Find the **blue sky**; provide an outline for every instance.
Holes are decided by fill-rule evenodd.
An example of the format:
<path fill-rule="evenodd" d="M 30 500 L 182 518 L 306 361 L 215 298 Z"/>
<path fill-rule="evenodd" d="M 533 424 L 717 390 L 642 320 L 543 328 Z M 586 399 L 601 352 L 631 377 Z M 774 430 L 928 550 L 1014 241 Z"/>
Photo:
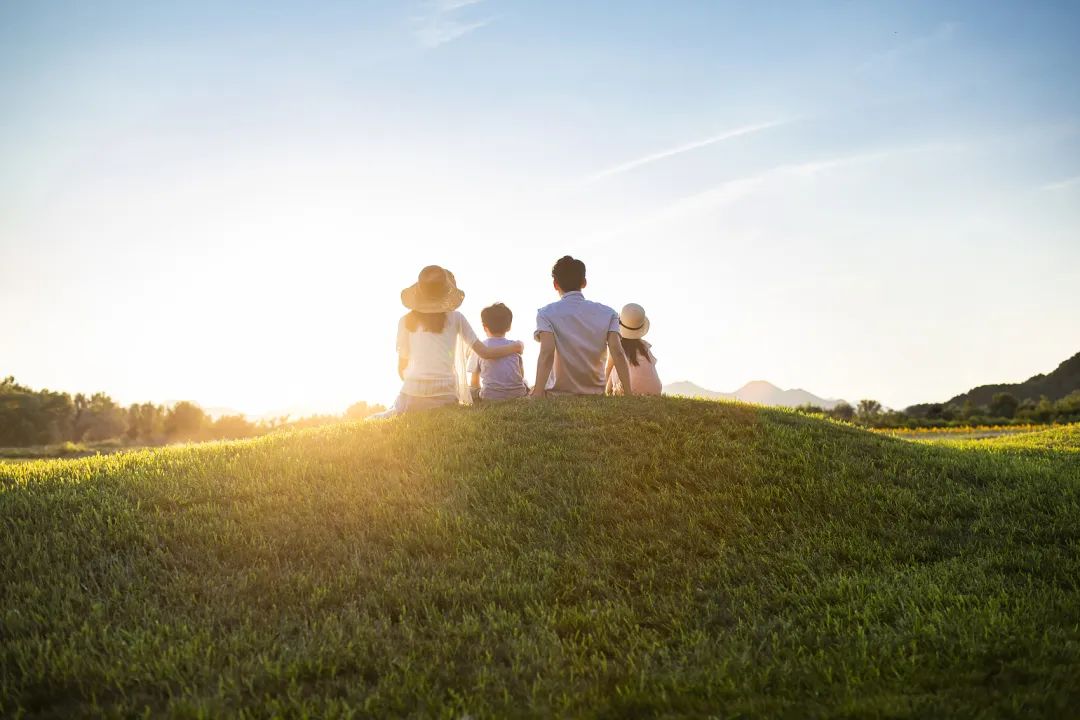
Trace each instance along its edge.
<path fill-rule="evenodd" d="M 340 409 L 356 398 L 387 401 L 395 391 L 393 340 L 399 290 L 429 261 L 452 268 L 468 296 L 463 310 L 477 325 L 479 308 L 499 298 L 516 310 L 515 335 L 528 338 L 535 309 L 551 300 L 548 268 L 563 253 L 579 254 L 589 266 L 591 296 L 615 306 L 638 301 L 650 314 L 661 376 L 728 391 L 756 378 L 851 400 L 872 396 L 892 406 L 943 398 L 983 382 L 1017 380 L 1050 368 L 1080 349 L 1080 13 L 1075 3 L 581 3 L 441 2 L 230 3 L 26 2 L 0 5 L 0 304 L 4 317 L 0 370 L 32 385 L 80 391 L 105 390 L 124 401 L 188 398 L 256 413 L 283 408 Z"/>

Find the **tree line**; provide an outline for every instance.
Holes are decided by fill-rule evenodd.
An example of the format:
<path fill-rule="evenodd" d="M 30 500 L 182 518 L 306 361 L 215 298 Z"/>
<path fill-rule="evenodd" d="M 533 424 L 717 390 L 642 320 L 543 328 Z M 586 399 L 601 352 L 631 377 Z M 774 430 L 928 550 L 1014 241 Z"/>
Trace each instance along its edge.
<path fill-rule="evenodd" d="M 828 410 L 813 405 L 804 405 L 797 408 L 799 412 L 810 414 L 822 414 L 842 420 L 876 428 L 919 428 L 1029 424 L 1047 424 L 1080 422 L 1080 389 L 1056 401 L 1052 401 L 1043 396 L 1038 400 L 1028 399 L 1020 400 L 1010 392 L 995 393 L 988 404 L 980 405 L 966 399 L 962 404 L 950 403 L 932 404 L 913 406 L 901 411 L 884 408 L 880 402 L 872 399 L 860 400 L 856 407 L 844 402 Z"/>
<path fill-rule="evenodd" d="M 75 443 L 113 441 L 134 445 L 157 445 L 179 442 L 249 438 L 285 428 L 311 427 L 351 419 L 360 419 L 384 410 L 382 406 L 359 402 L 349 407 L 342 416 L 324 415 L 290 421 L 286 418 L 252 421 L 241 415 L 229 415 L 213 418 L 194 402 L 182 401 L 168 406 L 150 403 L 132 404 L 126 407 L 115 402 L 109 395 L 100 392 L 89 395 L 32 389 L 19 384 L 10 376 L 0 381 L 0 446 L 23 447 L 71 442 Z"/>

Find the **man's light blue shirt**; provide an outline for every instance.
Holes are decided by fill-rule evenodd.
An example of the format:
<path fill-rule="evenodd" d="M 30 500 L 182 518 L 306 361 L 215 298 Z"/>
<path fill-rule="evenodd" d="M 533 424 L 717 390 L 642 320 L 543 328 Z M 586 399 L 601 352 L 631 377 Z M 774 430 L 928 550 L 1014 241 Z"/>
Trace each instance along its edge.
<path fill-rule="evenodd" d="M 538 310 L 535 337 L 539 341 L 541 332 L 551 332 L 554 336 L 556 349 L 553 376 L 548 383 L 548 389 L 557 394 L 594 395 L 604 393 L 608 333 L 619 331 L 619 316 L 613 309 L 603 304 L 587 300 L 579 290 L 564 293 L 561 299 Z"/>

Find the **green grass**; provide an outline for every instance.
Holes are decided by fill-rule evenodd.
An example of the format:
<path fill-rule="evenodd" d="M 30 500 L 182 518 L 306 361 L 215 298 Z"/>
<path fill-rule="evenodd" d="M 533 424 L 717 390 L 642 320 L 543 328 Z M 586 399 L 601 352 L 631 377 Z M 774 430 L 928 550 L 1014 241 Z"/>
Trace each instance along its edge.
<path fill-rule="evenodd" d="M 491 405 L 223 443 L 0 466 L 0 715 L 383 717 L 650 716 L 777 717 L 1055 717 L 1073 715 L 1080 704 L 1080 441 L 1075 432 L 1022 449 L 1003 445 L 1017 438 L 944 446 L 903 441 L 788 412 L 715 402 L 628 398 Z"/>
<path fill-rule="evenodd" d="M 120 441 L 115 439 L 85 443 L 77 443 L 69 441 L 48 445 L 17 447 L 0 447 L 0 462 L 8 461 L 19 462 L 36 459 L 84 457 L 99 454 L 105 454 L 130 449 L 130 446 L 126 446 Z"/>
<path fill-rule="evenodd" d="M 998 436 L 955 445 L 961 447 L 968 447 L 1001 451 L 1049 451 L 1069 453 L 1080 453 L 1080 424 L 1071 424 L 1038 431 Z M 1077 463 L 1080 459 L 1074 458 Z"/>
<path fill-rule="evenodd" d="M 1080 423 L 1059 425 L 1023 425 L 1007 427 L 985 427 L 930 429 L 872 429 L 875 433 L 907 440 L 943 443 L 956 447 L 966 445 L 971 441 L 980 441 L 971 445 L 985 448 L 994 447 L 1034 447 L 1033 443 L 1037 444 L 1049 442 L 1054 444 L 1046 448 L 1080 450 Z"/>

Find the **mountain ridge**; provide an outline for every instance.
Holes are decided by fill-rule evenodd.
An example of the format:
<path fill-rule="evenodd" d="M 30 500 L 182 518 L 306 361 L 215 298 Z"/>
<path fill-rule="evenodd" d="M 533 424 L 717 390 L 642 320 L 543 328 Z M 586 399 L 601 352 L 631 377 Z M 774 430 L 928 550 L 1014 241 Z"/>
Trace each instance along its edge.
<path fill-rule="evenodd" d="M 1044 396 L 1051 401 L 1060 400 L 1073 392 L 1080 391 L 1080 351 L 1058 365 L 1054 370 L 1047 374 L 1039 373 L 1020 383 L 1001 383 L 980 385 L 954 396 L 943 403 L 922 403 L 910 406 L 905 410 L 909 414 L 925 414 L 930 408 L 940 405 L 951 405 L 962 406 L 968 402 L 976 406 L 987 406 L 997 393 L 1011 393 L 1022 403 L 1026 400 L 1037 401 Z"/>
<path fill-rule="evenodd" d="M 797 407 L 803 405 L 812 405 L 831 410 L 844 400 L 839 399 L 823 398 L 801 388 L 783 389 L 770 382 L 763 380 L 752 380 L 733 392 L 725 392 L 710 390 L 689 381 L 674 382 L 664 386 L 663 390 L 664 394 L 709 399 L 726 399 L 762 405 L 785 407 Z"/>

